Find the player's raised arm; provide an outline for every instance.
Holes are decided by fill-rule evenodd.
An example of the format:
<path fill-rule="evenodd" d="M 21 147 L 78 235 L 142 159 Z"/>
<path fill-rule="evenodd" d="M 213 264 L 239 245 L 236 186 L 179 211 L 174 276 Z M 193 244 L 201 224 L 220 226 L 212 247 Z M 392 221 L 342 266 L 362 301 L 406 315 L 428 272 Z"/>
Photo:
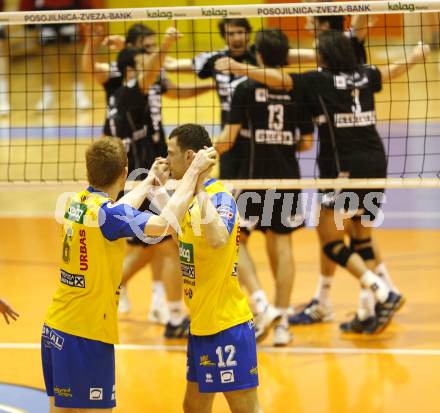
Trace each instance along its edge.
<path fill-rule="evenodd" d="M 407 59 L 386 65 L 379 68 L 382 78 L 382 82 L 388 82 L 393 79 L 398 77 L 408 72 L 408 70 L 416 64 L 424 63 L 426 58 L 431 52 L 430 46 L 421 42 L 419 42 L 412 50 L 410 54 Z"/>
<path fill-rule="evenodd" d="M 199 176 L 196 188 L 196 194 L 201 214 L 201 223 L 208 245 L 215 249 L 222 248 L 227 244 L 237 218 L 237 208 L 234 200 L 230 194 L 224 193 L 219 193 L 210 197 L 206 190 L 204 183 L 209 176 L 211 170 L 209 170 Z"/>
<path fill-rule="evenodd" d="M 166 32 L 159 50 L 149 55 L 144 54 L 140 55 L 142 58 L 139 67 L 141 75 L 139 77 L 139 83 L 142 89 L 146 92 L 156 80 L 167 57 L 168 49 L 183 35 L 173 27 L 169 27 Z"/>
<path fill-rule="evenodd" d="M 85 24 L 84 26 L 86 39 L 81 59 L 82 70 L 86 73 L 91 73 L 96 81 L 101 84 L 103 84 L 109 79 L 110 73 L 110 67 L 109 63 L 101 62 L 97 61 L 97 49 L 106 43 L 105 28 L 103 24 L 99 23 L 92 24 Z"/>

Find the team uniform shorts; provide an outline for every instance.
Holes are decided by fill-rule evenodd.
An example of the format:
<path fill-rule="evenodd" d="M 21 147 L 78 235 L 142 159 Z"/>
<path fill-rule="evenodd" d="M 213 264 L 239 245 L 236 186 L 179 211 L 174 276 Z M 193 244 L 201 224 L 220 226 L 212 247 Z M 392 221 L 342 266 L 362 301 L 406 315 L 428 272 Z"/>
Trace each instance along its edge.
<path fill-rule="evenodd" d="M 240 226 L 241 230 L 248 233 L 254 229 L 264 231 L 270 230 L 279 234 L 288 234 L 304 226 L 304 216 L 300 199 L 301 190 L 246 190 L 237 195 L 237 203 L 240 214 Z"/>
<path fill-rule="evenodd" d="M 224 392 L 253 388 L 258 386 L 257 356 L 254 324 L 252 320 L 243 323 L 213 335 L 205 336 L 199 336 L 189 335 L 187 351 L 187 380 L 198 383 L 199 391 L 203 393 Z"/>
<path fill-rule="evenodd" d="M 55 398 L 55 407 L 83 409 L 108 409 L 116 406 L 115 389 L 115 366 L 114 345 L 67 334 L 44 325 L 42 334 L 41 349 L 43 372 L 47 395 Z"/>

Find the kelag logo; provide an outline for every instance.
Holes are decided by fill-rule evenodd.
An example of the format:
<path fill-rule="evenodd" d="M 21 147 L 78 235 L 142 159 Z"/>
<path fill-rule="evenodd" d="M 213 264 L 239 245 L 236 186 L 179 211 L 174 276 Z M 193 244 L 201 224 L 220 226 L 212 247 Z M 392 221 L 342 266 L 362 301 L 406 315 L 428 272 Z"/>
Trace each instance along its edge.
<path fill-rule="evenodd" d="M 193 244 L 187 244 L 189 243 L 180 242 L 179 245 L 179 250 L 180 260 L 182 263 L 189 264 L 194 264 Z"/>
<path fill-rule="evenodd" d="M 406 3 L 397 2 L 399 3 L 388 3 L 388 9 L 394 11 L 403 11 L 407 10 L 413 12 L 416 10 L 415 6 L 413 3 L 409 3 L 405 4 Z"/>
<path fill-rule="evenodd" d="M 49 401 L 45 392 L 39 389 L 7 383 L 0 383 L 0 413 L 47 413 L 49 410 Z"/>

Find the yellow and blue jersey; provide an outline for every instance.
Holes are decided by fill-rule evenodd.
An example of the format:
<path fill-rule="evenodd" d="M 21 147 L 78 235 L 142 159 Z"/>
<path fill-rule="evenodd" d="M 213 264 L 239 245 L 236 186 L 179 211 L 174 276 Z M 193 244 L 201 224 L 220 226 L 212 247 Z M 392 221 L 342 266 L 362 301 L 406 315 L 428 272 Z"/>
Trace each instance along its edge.
<path fill-rule="evenodd" d="M 123 204 L 114 205 L 108 196 L 91 188 L 75 194 L 68 202 L 64 217 L 63 230 L 62 260 L 60 270 L 60 281 L 44 323 L 54 329 L 76 336 L 112 344 L 118 343 L 117 310 L 125 246 L 123 238 L 143 235 L 144 228 L 151 214 L 139 211 Z"/>
<path fill-rule="evenodd" d="M 191 324 L 190 329 L 192 335 L 201 336 L 211 335 L 243 323 L 252 319 L 252 314 L 249 308 L 247 300 L 240 288 L 237 276 L 237 268 L 239 241 L 239 219 L 237 206 L 233 197 L 217 179 L 211 179 L 205 183 L 205 189 L 229 232 L 229 239 L 223 247 L 216 249 L 212 248 L 207 242 L 202 225 L 201 213 L 196 196 L 192 201 L 181 224 L 181 232 L 178 237 L 179 245 L 179 252 L 183 278 L 185 301 L 190 311 Z"/>

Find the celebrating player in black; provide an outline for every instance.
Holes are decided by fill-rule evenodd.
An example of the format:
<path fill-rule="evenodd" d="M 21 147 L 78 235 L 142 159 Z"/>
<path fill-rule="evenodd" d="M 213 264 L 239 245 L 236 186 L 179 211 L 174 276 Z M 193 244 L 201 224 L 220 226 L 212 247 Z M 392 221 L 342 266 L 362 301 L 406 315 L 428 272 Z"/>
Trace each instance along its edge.
<path fill-rule="evenodd" d="M 234 18 L 220 20 L 219 27 L 220 33 L 225 41 L 226 45 L 224 49 L 213 52 L 202 52 L 193 59 L 178 59 L 171 63 L 167 62 L 165 66 L 167 70 L 194 70 L 200 79 L 212 78 L 214 80 L 221 107 L 221 126 L 223 127 L 229 120 L 232 96 L 236 87 L 241 80 L 241 76 L 237 76 L 233 74 L 224 74 L 215 69 L 215 62 L 222 57 L 230 57 L 239 62 L 243 62 L 251 64 L 256 64 L 256 60 L 254 48 L 249 46 L 250 34 L 252 30 L 251 26 L 248 20 L 243 18 Z M 242 130 L 231 148 L 222 154 L 220 160 L 220 179 L 236 179 L 242 164 L 242 159 L 246 157 L 249 149 L 249 140 L 245 130 Z"/>
<path fill-rule="evenodd" d="M 388 65 L 380 70 L 373 66 L 359 66 L 350 41 L 345 35 L 339 32 L 322 32 L 318 39 L 318 59 L 320 70 L 301 74 L 290 75 L 280 70 L 251 67 L 226 59 L 217 62 L 217 69 L 247 75 L 272 87 L 290 90 L 292 95 L 310 107 L 318 125 L 320 146 L 318 160 L 321 178 L 335 178 L 342 175 L 354 178 L 377 178 L 386 177 L 386 160 L 384 148 L 376 129 L 376 118 L 373 94 L 381 90 L 382 82 L 406 72 L 407 67 L 421 61 L 430 48 L 418 45 L 407 59 L 407 65 Z M 333 261 L 344 267 L 358 279 L 364 287 L 372 290 L 378 301 L 375 308 L 375 316 L 364 318 L 359 313 L 349 324 L 349 329 L 372 333 L 381 331 L 390 321 L 395 311 L 401 304 L 401 297 L 390 290 L 380 277 L 370 270 L 374 265 L 374 254 L 371 244 L 371 226 L 363 225 L 363 221 L 371 221 L 372 215 L 377 214 L 383 189 L 371 190 L 360 190 L 325 193 L 322 198 L 322 208 L 319 221 L 319 232 L 324 253 Z M 353 220 L 353 229 L 355 237 L 362 240 L 361 244 L 353 247 L 344 244 L 344 230 L 337 225 L 336 219 L 342 221 L 341 210 L 363 218 Z M 348 205 L 348 200 L 353 200 L 354 204 Z"/>
<path fill-rule="evenodd" d="M 216 141 L 216 146 L 220 152 L 232 145 L 243 126 L 249 130 L 250 144 L 249 162 L 242 162 L 241 178 L 300 178 L 300 174 L 296 151 L 309 149 L 312 144 L 313 121 L 300 110 L 295 98 L 285 91 L 270 89 L 263 84 L 250 79 L 242 79 L 236 88 L 233 96 L 230 117 L 221 135 Z M 298 201 L 300 190 L 281 191 L 269 190 L 267 191 L 251 191 L 242 193 L 238 202 L 242 217 L 252 219 L 259 217 L 257 221 L 243 226 L 260 229 L 265 233 L 267 240 L 266 244 L 276 282 L 276 312 L 271 309 L 256 309 L 256 330 L 257 338 L 264 334 L 267 326 L 280 316 L 280 323 L 275 327 L 274 345 L 287 345 L 291 338 L 288 328 L 287 314 L 294 277 L 294 269 L 291 240 L 291 232 L 302 226 L 303 219 Z M 278 29 L 264 29 L 256 33 L 255 44 L 258 61 L 268 67 L 280 67 L 286 64 L 289 47 L 287 36 Z M 255 268 L 246 246 L 246 239 L 249 231 L 243 230 L 240 248 L 239 271 L 242 279 L 255 274 Z"/>

